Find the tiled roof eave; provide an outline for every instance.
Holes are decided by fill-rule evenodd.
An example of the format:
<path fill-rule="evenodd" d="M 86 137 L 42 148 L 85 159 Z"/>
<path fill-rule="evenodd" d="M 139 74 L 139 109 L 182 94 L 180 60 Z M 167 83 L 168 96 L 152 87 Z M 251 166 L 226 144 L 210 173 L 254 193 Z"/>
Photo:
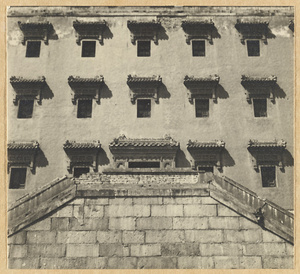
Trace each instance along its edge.
<path fill-rule="evenodd" d="M 69 76 L 68 79 L 68 83 L 71 84 L 78 84 L 76 83 L 84 84 L 88 84 L 103 83 L 104 81 L 104 77 L 102 75 L 91 78 L 84 78 L 77 76 Z"/>
<path fill-rule="evenodd" d="M 39 143 L 36 141 L 32 141 L 34 142 L 24 142 L 20 143 L 12 142 L 8 143 L 7 146 L 8 151 L 21 150 L 35 150 L 39 149 Z"/>
<path fill-rule="evenodd" d="M 248 149 L 258 149 L 262 148 L 266 149 L 283 149 L 285 148 L 287 143 L 283 140 L 271 142 L 261 142 L 254 140 L 249 140 L 248 145 Z"/>
<path fill-rule="evenodd" d="M 43 84 L 45 83 L 45 77 L 43 76 L 39 77 L 35 79 L 31 78 L 27 78 L 12 76 L 10 79 L 10 83 L 13 84 Z"/>
<path fill-rule="evenodd" d="M 101 147 L 100 141 L 88 143 L 79 143 L 72 141 L 66 141 L 63 147 L 66 150 L 73 150 L 90 149 L 100 149 Z"/>
<path fill-rule="evenodd" d="M 184 79 L 184 83 L 186 84 L 191 83 L 218 83 L 220 79 L 221 78 L 217 75 L 211 75 L 207 77 L 198 77 L 190 76 L 186 75 Z"/>

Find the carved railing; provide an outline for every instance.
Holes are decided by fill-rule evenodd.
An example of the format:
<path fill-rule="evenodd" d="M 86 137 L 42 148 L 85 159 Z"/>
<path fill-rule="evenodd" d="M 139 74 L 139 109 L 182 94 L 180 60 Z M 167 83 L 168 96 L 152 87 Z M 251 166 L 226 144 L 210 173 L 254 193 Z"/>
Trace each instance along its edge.
<path fill-rule="evenodd" d="M 258 224 L 262 227 L 271 231 L 281 237 L 292 243 L 294 242 L 294 215 L 288 211 L 273 203 L 266 199 L 259 198 L 256 193 L 255 193 L 245 187 L 226 177 L 221 177 L 213 175 L 213 181 L 211 181 L 211 195 L 212 197 L 229 206 L 239 213 L 240 213 Z"/>
<path fill-rule="evenodd" d="M 38 219 L 43 217 L 52 211 L 56 209 L 74 198 L 76 193 L 76 186 L 73 180 L 65 176 L 65 177 L 58 179 L 47 185 L 35 191 L 24 196 L 9 208 L 8 213 L 8 234 L 9 236 L 20 230 Z"/>

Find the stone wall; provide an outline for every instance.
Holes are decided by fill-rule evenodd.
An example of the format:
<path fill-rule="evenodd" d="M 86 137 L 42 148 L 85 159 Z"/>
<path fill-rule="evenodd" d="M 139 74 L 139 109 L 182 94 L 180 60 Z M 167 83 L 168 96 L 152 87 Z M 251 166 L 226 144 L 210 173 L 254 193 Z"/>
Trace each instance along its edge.
<path fill-rule="evenodd" d="M 42 220 L 24 229 L 9 237 L 9 268 L 149 268 L 277 268 L 293 268 L 293 246 L 277 236 L 245 218 L 209 197 L 147 197 L 129 198 L 78 198 L 60 208 Z"/>

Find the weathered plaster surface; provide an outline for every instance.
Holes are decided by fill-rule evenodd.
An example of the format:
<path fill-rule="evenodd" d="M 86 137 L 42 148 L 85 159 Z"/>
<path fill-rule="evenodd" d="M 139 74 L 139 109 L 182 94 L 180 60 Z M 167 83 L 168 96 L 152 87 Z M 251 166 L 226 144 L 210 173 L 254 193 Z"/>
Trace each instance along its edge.
<path fill-rule="evenodd" d="M 110 8 L 106 7 L 88 8 L 34 8 L 25 10 L 19 7 L 12 7 L 8 12 L 8 79 L 12 76 L 36 77 L 44 75 L 50 90 L 46 91 L 41 105 L 34 104 L 33 119 L 17 119 L 17 107 L 13 105 L 13 88 L 8 82 L 8 139 L 18 141 L 35 139 L 39 141 L 43 154 L 38 156 L 36 174 L 27 173 L 26 189 L 10 191 L 9 197 L 12 201 L 27 191 L 46 184 L 54 179 L 67 173 L 66 155 L 62 146 L 67 139 L 79 141 L 90 140 L 100 140 L 103 148 L 99 156 L 99 171 L 111 166 L 113 159 L 107 145 L 120 134 L 135 138 L 157 138 L 169 134 L 180 143 L 181 150 L 177 159 L 177 167 L 190 167 L 191 156 L 185 147 L 189 139 L 203 141 L 224 139 L 228 153 L 224 157 L 223 174 L 244 185 L 258 194 L 288 209 L 293 208 L 293 89 L 294 69 L 293 49 L 294 41 L 292 31 L 286 27 L 293 15 L 293 9 L 286 7 L 247 9 L 230 7 L 224 8 L 199 8 L 175 7 L 173 16 L 163 17 L 172 14 L 167 8 Z M 283 138 L 287 143 L 286 167 L 284 172 L 277 169 L 278 187 L 262 189 L 260 175 L 253 169 L 250 155 L 247 149 L 247 143 L 250 138 L 265 141 Z M 92 77 L 102 74 L 108 88 L 102 92 L 100 106 L 94 100 L 92 119 L 76 119 L 77 108 L 71 102 L 71 90 L 66 79 L 71 75 L 78 75 L 82 77 Z M 131 104 L 126 80 L 129 73 L 144 76 L 161 75 L 164 86 L 159 92 L 159 104 L 152 102 L 151 119 L 136 119 L 136 105 Z M 252 105 L 247 103 L 244 89 L 240 82 L 242 74 L 262 76 L 277 75 L 278 90 L 275 105 L 268 100 L 268 118 L 254 118 Z M 206 119 L 195 118 L 194 105 L 189 104 L 186 87 L 182 84 L 185 75 L 205 76 L 210 74 L 218 74 L 220 78 L 217 103 L 210 102 L 210 117 Z M 206 57 L 201 58 L 192 57 L 191 46 L 186 44 L 184 33 L 180 25 L 183 17 L 197 17 L 200 13 L 212 19 L 221 37 L 213 40 L 213 45 L 206 43 Z M 238 33 L 234 26 L 237 18 L 244 16 L 260 15 L 259 19 L 270 21 L 269 27 L 275 37 L 269 40 L 267 45 L 261 43 L 261 57 L 247 57 L 246 46 L 241 44 Z M 84 19 L 93 15 L 106 20 L 111 33 L 105 33 L 104 45 L 96 44 L 96 58 L 81 58 L 81 47 L 76 44 L 72 22 L 78 18 Z M 49 45 L 41 44 L 41 58 L 25 58 L 25 48 L 20 41 L 20 32 L 17 22 L 28 20 L 32 16 L 52 22 L 56 34 L 49 41 Z M 150 19 L 159 17 L 166 32 L 162 33 L 158 45 L 151 44 L 151 57 L 143 58 L 136 56 L 136 46 L 131 44 L 127 20 L 141 18 Z"/>

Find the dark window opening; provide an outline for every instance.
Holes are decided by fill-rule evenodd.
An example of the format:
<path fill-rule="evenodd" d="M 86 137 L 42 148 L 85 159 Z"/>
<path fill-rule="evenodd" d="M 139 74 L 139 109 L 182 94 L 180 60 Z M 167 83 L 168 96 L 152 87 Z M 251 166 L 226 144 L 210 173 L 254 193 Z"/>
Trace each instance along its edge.
<path fill-rule="evenodd" d="M 82 57 L 95 57 L 96 47 L 96 41 L 82 41 Z"/>
<path fill-rule="evenodd" d="M 151 100 L 147 99 L 148 100 L 138 100 L 137 103 L 137 117 L 140 118 L 151 117 Z"/>
<path fill-rule="evenodd" d="M 205 41 L 192 41 L 192 50 L 193 56 L 205 56 Z"/>
<path fill-rule="evenodd" d="M 10 179 L 9 189 L 24 189 L 25 187 L 26 176 L 27 168 L 12 168 L 10 172 L 11 172 Z"/>
<path fill-rule="evenodd" d="M 92 116 L 92 99 L 86 99 L 84 100 L 78 100 L 78 107 L 77 118 L 91 118 Z"/>
<path fill-rule="evenodd" d="M 151 42 L 152 41 L 138 41 L 137 44 L 137 56 L 140 57 L 148 57 L 150 56 Z"/>
<path fill-rule="evenodd" d="M 41 41 L 27 41 L 26 56 L 27 57 L 39 57 L 40 55 L 40 53 Z"/>
<path fill-rule="evenodd" d="M 209 167 L 198 166 L 197 169 L 200 173 L 205 173 L 209 172 L 213 173 L 213 166 Z"/>
<path fill-rule="evenodd" d="M 209 117 L 209 99 L 196 99 L 195 101 L 195 105 L 196 117 Z"/>
<path fill-rule="evenodd" d="M 160 168 L 160 162 L 129 162 L 129 168 Z"/>
<path fill-rule="evenodd" d="M 262 187 L 276 187 L 276 171 L 275 167 L 261 167 Z"/>
<path fill-rule="evenodd" d="M 257 117 L 267 117 L 267 100 L 265 99 L 253 99 L 254 112 L 254 116 Z"/>
<path fill-rule="evenodd" d="M 89 173 L 89 169 L 88 167 L 86 168 L 74 168 L 74 176 L 75 178 L 79 178 L 82 174 L 86 174 Z"/>
<path fill-rule="evenodd" d="M 19 103 L 18 114 L 17 118 L 21 118 L 24 119 L 28 118 L 32 118 L 33 109 L 34 101 L 34 100 L 20 100 Z"/>
<path fill-rule="evenodd" d="M 256 41 L 249 40 L 251 41 L 247 41 L 247 44 L 248 56 L 260 56 L 260 49 L 259 40 L 254 40 Z"/>

